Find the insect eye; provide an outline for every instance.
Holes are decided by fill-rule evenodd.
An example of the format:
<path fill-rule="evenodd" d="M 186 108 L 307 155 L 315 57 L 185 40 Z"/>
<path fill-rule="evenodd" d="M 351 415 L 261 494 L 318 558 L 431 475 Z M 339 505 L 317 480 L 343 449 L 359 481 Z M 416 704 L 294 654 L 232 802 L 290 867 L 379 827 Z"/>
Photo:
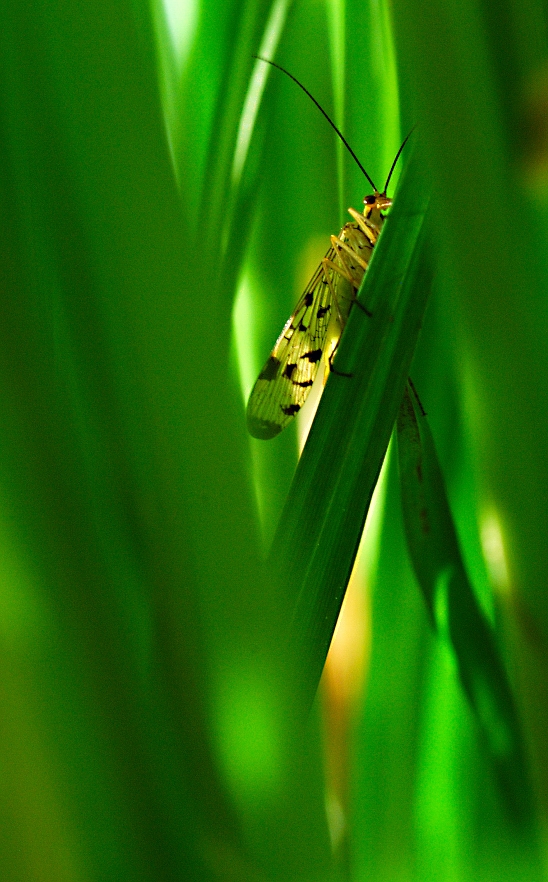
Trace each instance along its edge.
<path fill-rule="evenodd" d="M 370 195 L 366 197 L 365 196 L 364 200 L 364 204 L 369 205 L 374 205 L 376 202 L 376 196 L 374 195 Z"/>

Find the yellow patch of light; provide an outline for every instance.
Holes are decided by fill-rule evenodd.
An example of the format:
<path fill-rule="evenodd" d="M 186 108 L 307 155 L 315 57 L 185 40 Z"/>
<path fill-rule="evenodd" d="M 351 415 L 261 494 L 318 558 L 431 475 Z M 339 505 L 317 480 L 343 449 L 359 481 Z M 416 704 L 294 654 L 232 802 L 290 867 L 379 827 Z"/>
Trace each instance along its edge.
<path fill-rule="evenodd" d="M 376 565 L 380 531 L 385 497 L 385 483 L 386 459 L 374 492 L 361 541 L 327 658 L 324 674 L 324 684 L 329 692 L 336 692 L 338 700 L 347 704 L 356 701 L 363 686 L 370 646 L 370 625 L 368 599 L 364 586 L 372 581 Z"/>
<path fill-rule="evenodd" d="M 369 612 L 363 587 L 364 568 L 361 554 L 354 568 L 341 609 L 327 659 L 324 675 L 324 684 L 337 703 L 351 704 L 361 692 L 369 643 Z"/>
<path fill-rule="evenodd" d="M 253 338 L 253 329 L 257 320 L 254 314 L 252 285 L 248 276 L 244 274 L 239 285 L 233 309 L 233 331 L 240 382 L 243 397 L 246 403 L 256 378 L 258 368 L 254 361 L 250 342 Z"/>
<path fill-rule="evenodd" d="M 350 794 L 349 782 L 352 759 L 351 735 L 353 718 L 365 685 L 370 655 L 371 631 L 369 596 L 365 586 L 372 581 L 377 562 L 382 513 L 384 507 L 386 466 L 383 466 L 372 500 L 357 556 L 338 620 L 322 677 L 322 691 L 324 707 L 324 741 L 326 788 L 325 799 L 327 820 L 333 849 L 338 848 L 346 833 Z"/>
<path fill-rule="evenodd" d="M 327 789 L 325 799 L 325 804 L 326 814 L 331 843 L 333 851 L 337 849 L 341 843 L 345 835 L 347 828 L 347 823 L 345 813 L 340 801 L 333 791 Z"/>
<path fill-rule="evenodd" d="M 481 520 L 480 531 L 483 554 L 491 580 L 495 588 L 504 593 L 509 592 L 510 582 L 509 571 L 502 527 L 499 517 L 495 510 L 491 509 L 484 514 Z"/>

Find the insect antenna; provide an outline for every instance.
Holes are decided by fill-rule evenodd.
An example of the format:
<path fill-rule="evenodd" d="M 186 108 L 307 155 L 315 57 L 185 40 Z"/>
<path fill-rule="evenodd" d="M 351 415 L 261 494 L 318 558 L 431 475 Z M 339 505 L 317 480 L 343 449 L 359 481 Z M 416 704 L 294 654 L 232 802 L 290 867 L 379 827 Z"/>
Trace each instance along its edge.
<path fill-rule="evenodd" d="M 305 94 L 309 97 L 324 116 L 345 146 L 372 187 L 376 194 L 379 192 L 371 178 L 368 174 L 345 138 L 341 132 L 320 104 L 302 83 L 297 78 L 284 68 L 278 64 L 261 56 L 253 55 L 252 57 L 267 63 L 276 68 L 285 74 L 299 86 Z M 407 137 L 397 154 L 396 161 L 399 156 L 407 139 Z M 387 185 L 395 165 L 395 161 L 390 172 Z"/>
<path fill-rule="evenodd" d="M 385 186 L 381 195 L 386 196 L 388 186 L 392 175 L 396 166 L 398 160 L 406 144 L 414 130 L 416 126 L 414 126 L 405 138 L 400 147 L 397 153 L 393 162 L 386 181 Z"/>

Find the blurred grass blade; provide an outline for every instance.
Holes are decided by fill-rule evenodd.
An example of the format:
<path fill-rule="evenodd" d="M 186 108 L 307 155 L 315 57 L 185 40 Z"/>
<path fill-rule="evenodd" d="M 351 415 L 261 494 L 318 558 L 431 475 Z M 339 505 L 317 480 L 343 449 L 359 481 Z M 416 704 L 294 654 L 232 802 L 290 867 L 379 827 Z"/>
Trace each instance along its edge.
<path fill-rule="evenodd" d="M 466 572 L 446 494 L 442 475 L 428 422 L 419 410 L 417 396 L 409 385 L 403 399 L 397 423 L 398 448 L 403 515 L 410 556 L 435 629 L 448 640 L 456 661 L 461 681 L 479 725 L 512 818 L 521 825 L 532 815 L 520 733 L 515 706 L 493 633 L 478 604 Z"/>
<path fill-rule="evenodd" d="M 335 361 L 339 370 L 353 373 L 351 378 L 332 375 L 327 385 L 280 520 L 271 553 L 272 568 L 279 580 L 292 586 L 295 604 L 290 639 L 302 680 L 303 699 L 307 707 L 315 694 L 359 543 L 369 504 L 383 461 L 399 407 L 427 301 L 430 274 L 422 256 L 425 237 L 424 221 L 428 200 L 416 155 L 404 173 L 401 189 L 379 241 L 360 292 L 360 299 L 372 311 L 372 318 L 366 317 L 360 309 L 353 310 Z"/>
<path fill-rule="evenodd" d="M 256 207 L 257 188 L 262 169 L 260 160 L 264 146 L 264 140 L 257 131 L 257 119 L 263 103 L 266 84 L 271 73 L 271 67 L 256 58 L 241 113 L 234 151 L 232 167 L 231 184 L 224 201 L 224 226 L 222 230 L 221 247 L 223 257 L 219 274 L 221 279 L 220 288 L 235 291 L 251 226 L 251 219 Z M 281 37 L 283 33 L 291 0 L 276 0 L 272 4 L 258 50 L 259 56 L 274 57 Z"/>
<path fill-rule="evenodd" d="M 62 3 L 0 5 L 0 266 L 4 314 L 0 329 L 0 469 L 2 572 L 0 583 L 1 752 L 8 771 L 0 785 L 2 816 L 13 846 L 2 839 L 0 863 L 4 879 L 170 879 L 209 879 L 209 852 L 236 826 L 211 745 L 205 697 L 203 618 L 200 614 L 198 560 L 210 568 L 216 552 L 222 560 L 223 585 L 229 584 L 230 568 L 222 544 L 223 509 L 230 511 L 230 547 L 253 559 L 251 533 L 236 506 L 245 499 L 229 430 L 212 453 L 192 419 L 207 411 L 207 391 L 199 396 L 200 409 L 189 404 L 194 366 L 186 361 L 184 329 L 197 292 L 192 254 L 183 253 L 190 234 L 171 168 L 158 94 L 152 32 L 143 3 L 138 28 L 136 3 L 79 3 L 68 16 Z M 221 347 L 229 336 L 220 321 L 209 321 L 202 342 L 217 358 L 215 402 L 229 399 L 218 391 L 227 373 Z M 193 500 L 206 498 L 204 474 L 215 487 L 214 525 L 200 507 L 193 539 Z M 28 626 L 6 638 L 6 596 L 24 622 L 26 605 L 34 610 Z M 237 492 L 224 494 L 217 475 L 221 456 L 226 455 Z M 197 437 L 201 472 L 190 466 Z M 23 576 L 18 580 L 8 561 L 17 556 Z M 204 535 L 208 554 L 194 550 Z"/>
<path fill-rule="evenodd" d="M 225 70 L 220 82 L 215 113 L 212 123 L 208 155 L 205 168 L 197 234 L 200 242 L 207 253 L 219 253 L 219 244 L 222 251 L 228 237 L 225 200 L 231 189 L 231 180 L 234 169 L 234 158 L 239 135 L 242 111 L 249 88 L 251 71 L 255 63 L 252 57 L 263 43 L 265 35 L 265 22 L 267 32 L 273 19 L 280 18 L 279 33 L 273 38 L 276 43 L 282 30 L 286 12 L 285 7 L 279 12 L 281 0 L 259 0 L 259 2 L 248 2 L 234 9 L 234 26 L 233 37 L 238 43 L 238 53 L 228 53 L 225 64 Z"/>

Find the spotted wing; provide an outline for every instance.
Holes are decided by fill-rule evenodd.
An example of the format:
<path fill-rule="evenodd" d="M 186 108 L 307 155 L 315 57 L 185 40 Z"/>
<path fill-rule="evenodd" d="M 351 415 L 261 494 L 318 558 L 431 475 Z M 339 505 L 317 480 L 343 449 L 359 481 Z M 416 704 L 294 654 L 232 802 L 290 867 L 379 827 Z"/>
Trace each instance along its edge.
<path fill-rule="evenodd" d="M 300 410 L 312 387 L 325 348 L 327 332 L 334 306 L 332 291 L 325 274 L 324 267 L 320 264 L 279 337 L 251 392 L 247 407 L 247 426 L 251 435 L 260 439 L 269 439 L 276 436 Z M 325 257 L 332 261 L 335 257 L 334 249 L 330 249 Z"/>

